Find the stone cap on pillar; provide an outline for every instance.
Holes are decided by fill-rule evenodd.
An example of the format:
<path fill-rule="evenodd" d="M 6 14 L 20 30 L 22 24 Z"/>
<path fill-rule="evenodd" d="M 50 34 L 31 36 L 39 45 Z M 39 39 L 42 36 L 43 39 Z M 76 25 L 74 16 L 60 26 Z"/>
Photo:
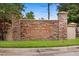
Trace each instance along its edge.
<path fill-rule="evenodd" d="M 68 24 L 68 27 L 76 27 L 78 25 L 76 23 L 72 22 Z"/>
<path fill-rule="evenodd" d="M 61 12 L 58 12 L 58 14 L 68 14 L 68 12 L 63 11 L 59 11 Z"/>

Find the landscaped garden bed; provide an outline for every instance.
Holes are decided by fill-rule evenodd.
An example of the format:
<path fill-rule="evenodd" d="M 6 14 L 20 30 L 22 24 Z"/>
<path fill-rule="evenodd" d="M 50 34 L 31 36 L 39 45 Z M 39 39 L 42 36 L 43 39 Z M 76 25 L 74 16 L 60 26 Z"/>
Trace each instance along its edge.
<path fill-rule="evenodd" d="M 46 47 L 53 47 L 66 46 L 79 45 L 79 39 L 74 39 L 72 40 L 59 40 L 45 41 L 0 41 L 0 48 L 33 48 Z"/>

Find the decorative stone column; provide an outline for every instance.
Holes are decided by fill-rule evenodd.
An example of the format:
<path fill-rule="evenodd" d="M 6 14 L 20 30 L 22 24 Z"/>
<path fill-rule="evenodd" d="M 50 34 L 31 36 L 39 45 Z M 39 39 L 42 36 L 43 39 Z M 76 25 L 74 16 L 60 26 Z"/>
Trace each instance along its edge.
<path fill-rule="evenodd" d="M 21 40 L 20 37 L 20 20 L 17 19 L 13 17 L 12 20 L 13 18 L 12 23 L 12 36 L 13 40 Z"/>
<path fill-rule="evenodd" d="M 65 39 L 67 39 L 67 15 L 68 13 L 63 11 L 58 13 L 59 26 L 59 38 L 60 40 Z"/>

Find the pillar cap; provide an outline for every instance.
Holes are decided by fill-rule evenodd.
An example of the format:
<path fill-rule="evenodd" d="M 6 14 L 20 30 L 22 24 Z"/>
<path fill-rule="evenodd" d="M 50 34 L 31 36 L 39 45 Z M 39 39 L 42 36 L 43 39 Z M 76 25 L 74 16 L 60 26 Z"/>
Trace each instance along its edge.
<path fill-rule="evenodd" d="M 78 25 L 76 23 L 72 22 L 67 25 L 70 27 L 76 27 Z"/>
<path fill-rule="evenodd" d="M 59 11 L 61 12 L 58 12 L 58 14 L 68 14 L 68 12 L 63 11 Z"/>

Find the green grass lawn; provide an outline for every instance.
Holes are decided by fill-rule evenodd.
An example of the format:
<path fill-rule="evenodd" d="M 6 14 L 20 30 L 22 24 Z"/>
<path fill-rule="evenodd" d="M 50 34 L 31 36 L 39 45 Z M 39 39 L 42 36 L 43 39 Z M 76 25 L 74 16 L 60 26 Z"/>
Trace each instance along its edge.
<path fill-rule="evenodd" d="M 72 40 L 59 40 L 45 41 L 0 41 L 0 48 L 32 48 L 35 47 L 33 48 L 42 47 L 53 47 L 66 46 L 79 45 L 79 39 L 74 39 Z"/>

